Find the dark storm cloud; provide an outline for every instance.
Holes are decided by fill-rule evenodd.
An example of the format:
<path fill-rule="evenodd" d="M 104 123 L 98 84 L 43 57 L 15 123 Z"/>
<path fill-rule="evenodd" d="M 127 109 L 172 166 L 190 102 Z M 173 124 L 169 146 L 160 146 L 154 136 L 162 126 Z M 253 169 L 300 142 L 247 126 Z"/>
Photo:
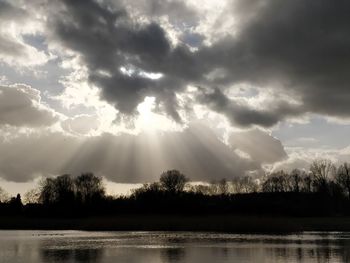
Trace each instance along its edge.
<path fill-rule="evenodd" d="M 50 22 L 53 27 L 56 38 L 65 46 L 77 52 L 81 55 L 89 70 L 89 80 L 101 88 L 101 94 L 103 98 L 112 103 L 124 114 L 133 114 L 138 104 L 143 101 L 144 95 L 157 95 L 158 100 L 165 101 L 174 101 L 175 91 L 182 89 L 189 81 L 200 77 L 200 72 L 196 71 L 196 64 L 191 53 L 187 48 L 180 46 L 172 49 L 169 41 L 164 30 L 157 23 L 138 24 L 133 22 L 124 9 L 115 10 L 105 5 L 91 1 L 61 1 L 64 5 L 58 15 Z M 164 77 L 159 80 L 155 80 L 142 76 L 142 72 L 163 73 Z M 167 106 L 167 112 L 175 119 L 179 119 L 176 108 L 176 104 Z M 124 67 L 128 70 L 132 69 L 133 73 L 126 75 L 121 72 L 120 67 Z"/>
<path fill-rule="evenodd" d="M 0 132 L 2 125 L 7 125 L 21 127 L 25 126 L 28 127 L 32 127 L 49 126 L 58 120 L 58 116 L 50 109 L 40 104 L 40 93 L 39 91 L 28 86 L 20 85 L 16 85 L 12 86 L 0 86 Z"/>
<path fill-rule="evenodd" d="M 175 94 L 184 90 L 188 84 L 199 85 L 207 90 L 206 95 L 198 94 L 198 102 L 209 105 L 209 108 L 227 116 L 234 125 L 249 126 L 253 124 L 269 127 L 288 117 L 294 117 L 309 112 L 338 116 L 350 116 L 349 92 L 350 76 L 347 71 L 350 65 L 350 35 L 348 31 L 350 24 L 350 3 L 346 1 L 308 1 L 298 0 L 232 1 L 232 10 L 226 11 L 226 15 L 235 17 L 238 22 L 237 34 L 218 39 L 210 46 L 199 46 L 198 52 L 192 52 L 183 44 L 172 47 L 165 31 L 156 21 L 141 24 L 134 21 L 124 8 L 125 4 L 121 1 L 109 1 L 110 5 L 101 1 L 56 1 L 52 9 L 55 14 L 49 21 L 55 36 L 64 46 L 79 53 L 89 69 L 89 80 L 101 88 L 101 97 L 113 104 L 124 114 L 133 115 L 137 106 L 146 95 L 156 96 L 166 113 L 181 122 L 178 112 L 179 108 Z M 294 94 L 300 103 L 296 106 L 277 99 L 272 107 L 265 109 L 253 109 L 224 97 L 222 91 L 240 83 L 248 83 L 262 88 L 279 88 L 275 92 L 285 91 Z M 155 14 L 161 15 L 167 13 L 172 17 L 173 5 L 178 5 L 179 10 L 187 10 L 181 19 L 190 21 L 188 17 L 193 17 L 196 21 L 188 22 L 195 25 L 202 22 L 196 12 L 180 2 L 166 1 L 156 5 L 157 1 L 146 4 L 142 1 L 136 1 L 132 7 L 149 10 L 143 12 L 151 17 Z M 156 80 L 144 77 L 139 72 L 148 72 L 163 73 L 163 78 Z M 124 74 L 119 70 L 122 66 L 134 71 L 128 75 Z M 210 74 L 218 70 L 222 73 L 220 75 Z"/>
<path fill-rule="evenodd" d="M 47 175 L 69 173 L 76 175 L 82 172 L 91 171 L 104 176 L 108 179 L 115 182 L 134 183 L 157 181 L 161 172 L 172 168 L 180 170 L 195 181 L 209 181 L 224 178 L 228 179 L 243 175 L 247 172 L 261 169 L 260 163 L 246 159 L 239 156 L 225 144 L 221 142 L 211 130 L 204 126 L 194 125 L 182 132 L 171 132 L 159 133 L 153 136 L 145 134 L 134 135 L 124 134 L 117 136 L 106 134 L 100 136 L 83 138 L 70 137 L 61 133 L 35 134 L 19 136 L 9 140 L 0 140 L 0 175 L 3 179 L 21 182 L 30 180 L 40 175 Z M 33 148 L 37 154 L 32 156 Z"/>
<path fill-rule="evenodd" d="M 205 93 L 202 89 L 202 93 L 197 98 L 198 102 L 207 105 L 211 109 L 226 116 L 228 118 L 232 125 L 238 125 L 243 127 L 247 127 L 252 125 L 256 125 L 264 127 L 269 127 L 274 125 L 288 116 L 296 116 L 300 114 L 301 110 L 299 107 L 292 105 L 287 102 L 276 102 L 276 104 L 269 107 L 268 110 L 260 110 L 254 109 L 230 99 L 217 88 L 212 91 L 213 92 Z"/>
<path fill-rule="evenodd" d="M 263 87 L 278 83 L 283 88 L 294 91 L 301 99 L 303 112 L 312 112 L 337 116 L 350 116 L 350 93 L 349 89 L 350 81 L 348 70 L 350 63 L 350 36 L 349 32 L 350 20 L 350 1 L 331 1 L 325 0 L 317 1 L 287 0 L 289 1 L 267 0 L 265 1 L 239 1 L 241 16 L 246 12 L 250 18 L 241 23 L 238 35 L 234 38 L 227 38 L 218 42 L 214 46 L 202 51 L 204 59 L 219 67 L 224 68 L 227 73 L 225 77 L 217 80 L 219 84 L 226 83 L 249 82 Z"/>
<path fill-rule="evenodd" d="M 193 26 L 199 23 L 199 14 L 195 10 L 191 9 L 185 1 L 163 0 L 149 0 L 127 1 L 129 0 L 119 1 L 115 1 L 111 0 L 112 3 L 119 2 L 119 4 L 123 2 L 124 5 L 127 5 L 136 10 L 143 15 L 148 16 L 153 18 L 157 18 L 161 16 L 165 16 L 173 23 L 179 26 L 183 24 L 190 26 Z"/>

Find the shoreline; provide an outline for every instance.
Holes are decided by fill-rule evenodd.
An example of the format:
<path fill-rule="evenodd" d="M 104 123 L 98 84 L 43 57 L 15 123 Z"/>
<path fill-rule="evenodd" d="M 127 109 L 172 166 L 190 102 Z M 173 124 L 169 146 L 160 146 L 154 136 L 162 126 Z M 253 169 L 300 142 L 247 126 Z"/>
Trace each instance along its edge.
<path fill-rule="evenodd" d="M 219 232 L 242 233 L 292 233 L 308 231 L 350 231 L 350 217 L 296 217 L 274 216 L 218 215 L 198 215 L 194 216 L 188 215 L 122 215 L 118 216 L 106 216 L 79 218 L 56 218 L 30 217 L 0 216 L 0 230 L 75 230 L 98 231 L 168 231 Z"/>

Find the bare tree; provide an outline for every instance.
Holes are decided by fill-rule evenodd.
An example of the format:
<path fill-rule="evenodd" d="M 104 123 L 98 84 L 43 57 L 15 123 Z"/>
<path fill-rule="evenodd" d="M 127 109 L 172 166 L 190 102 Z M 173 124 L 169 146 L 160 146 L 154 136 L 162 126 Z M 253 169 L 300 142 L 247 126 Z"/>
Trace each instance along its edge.
<path fill-rule="evenodd" d="M 156 182 L 152 183 L 144 183 L 142 187 L 134 189 L 132 189 L 132 196 L 137 198 L 147 193 L 149 194 L 150 193 L 152 194 L 157 193 L 161 191 L 161 188 L 160 183 Z"/>
<path fill-rule="evenodd" d="M 47 178 L 45 179 L 40 181 L 39 185 L 40 189 L 40 202 L 42 202 L 44 204 L 50 204 L 55 203 L 57 199 L 57 195 L 55 187 L 55 179 L 53 178 Z"/>
<path fill-rule="evenodd" d="M 340 187 L 346 191 L 349 198 L 350 198 L 350 166 L 349 164 L 345 162 L 344 164 L 340 165 L 337 171 L 335 180 L 339 185 Z"/>
<path fill-rule="evenodd" d="M 262 187 L 262 191 L 265 192 L 284 192 L 288 191 L 287 176 L 287 174 L 282 170 L 280 171 L 272 173 L 269 177 L 268 175 L 267 179 L 263 182 Z"/>
<path fill-rule="evenodd" d="M 312 190 L 312 179 L 310 173 L 303 172 L 301 176 L 302 180 L 302 189 L 300 189 L 304 192 L 310 193 Z"/>
<path fill-rule="evenodd" d="M 71 176 L 72 175 L 66 174 L 65 174 L 55 178 L 55 190 L 56 194 L 57 202 L 65 203 L 69 203 L 74 201 L 75 195 L 75 186 L 74 181 Z"/>
<path fill-rule="evenodd" d="M 40 182 L 40 201 L 47 204 L 58 203 L 69 203 L 74 201 L 75 195 L 75 190 L 74 181 L 69 174 L 65 174 L 54 178 L 47 178 Z"/>
<path fill-rule="evenodd" d="M 184 188 L 187 181 L 188 183 L 188 180 L 185 175 L 184 175 L 180 172 L 177 170 L 169 170 L 167 171 L 162 173 L 160 177 L 160 183 L 161 185 L 166 191 L 171 192 L 182 192 Z"/>
<path fill-rule="evenodd" d="M 65 203 L 69 204 L 75 201 L 79 201 L 83 203 L 98 199 L 105 196 L 105 190 L 101 178 L 93 175 L 92 173 L 86 173 L 81 175 L 74 179 L 68 174 L 62 175 L 55 178 L 47 178 L 40 182 L 40 201 L 45 204 L 61 203 Z"/>
<path fill-rule="evenodd" d="M 83 203 L 85 203 L 89 202 L 93 200 L 99 199 L 105 196 L 105 189 L 102 180 L 102 178 L 96 176 L 92 173 L 85 173 L 78 176 L 75 180 L 76 192 L 78 199 L 79 200 Z"/>
<path fill-rule="evenodd" d="M 299 192 L 301 191 L 302 183 L 302 171 L 299 170 L 299 169 L 295 169 L 291 171 L 288 177 L 289 188 L 290 188 L 289 190 L 293 192 Z"/>
<path fill-rule="evenodd" d="M 311 164 L 310 168 L 311 176 L 313 183 L 319 192 L 320 191 L 327 191 L 328 185 L 329 180 L 335 175 L 335 171 L 336 169 L 334 165 L 330 160 L 324 159 L 318 159 L 320 160 L 316 160 Z"/>

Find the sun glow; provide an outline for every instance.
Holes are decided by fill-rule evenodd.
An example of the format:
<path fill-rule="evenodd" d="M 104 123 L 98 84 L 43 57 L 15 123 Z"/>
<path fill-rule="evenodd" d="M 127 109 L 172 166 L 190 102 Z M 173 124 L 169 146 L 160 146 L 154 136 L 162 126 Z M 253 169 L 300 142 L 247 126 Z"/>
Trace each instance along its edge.
<path fill-rule="evenodd" d="M 155 97 L 145 97 L 144 101 L 138 105 L 137 109 L 140 115 L 142 120 L 147 122 L 152 121 L 152 118 L 154 114 L 152 111 L 155 109 Z"/>
<path fill-rule="evenodd" d="M 163 77 L 163 74 L 161 73 L 151 72 L 147 72 L 136 68 L 132 66 L 126 67 L 124 67 L 124 66 L 120 68 L 121 73 L 130 77 L 135 76 L 135 75 L 139 77 L 146 78 L 153 80 L 157 80 Z"/>
<path fill-rule="evenodd" d="M 135 125 L 139 131 L 148 132 L 160 131 L 175 130 L 180 130 L 182 129 L 181 125 L 177 123 L 163 115 L 154 112 L 156 108 L 156 98 L 147 96 L 142 103 L 138 104 L 137 110 L 139 114 L 135 122 Z"/>

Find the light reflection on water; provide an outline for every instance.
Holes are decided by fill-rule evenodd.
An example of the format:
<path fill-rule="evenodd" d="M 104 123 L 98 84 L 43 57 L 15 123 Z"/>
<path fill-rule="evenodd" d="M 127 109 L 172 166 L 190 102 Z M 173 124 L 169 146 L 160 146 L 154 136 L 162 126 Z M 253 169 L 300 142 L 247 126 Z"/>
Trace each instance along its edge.
<path fill-rule="evenodd" d="M 220 262 L 335 262 L 350 262 L 350 233 L 340 232 L 306 232 L 301 234 L 285 235 L 222 234 L 208 233 L 174 232 L 95 232 L 73 231 L 0 231 L 0 262 L 10 263 L 19 262 L 92 262 L 96 263 L 105 262 L 145 262 L 149 263 L 174 262 L 199 262 L 203 263 Z"/>

